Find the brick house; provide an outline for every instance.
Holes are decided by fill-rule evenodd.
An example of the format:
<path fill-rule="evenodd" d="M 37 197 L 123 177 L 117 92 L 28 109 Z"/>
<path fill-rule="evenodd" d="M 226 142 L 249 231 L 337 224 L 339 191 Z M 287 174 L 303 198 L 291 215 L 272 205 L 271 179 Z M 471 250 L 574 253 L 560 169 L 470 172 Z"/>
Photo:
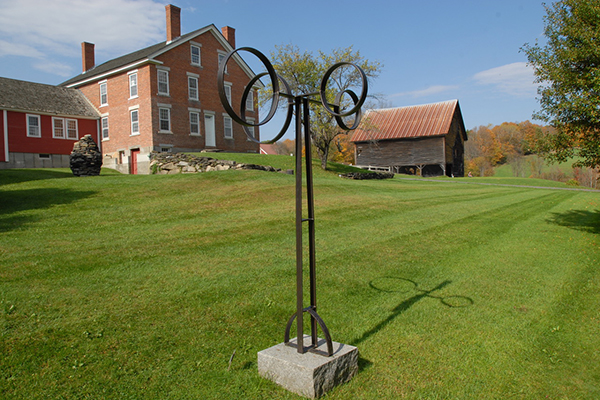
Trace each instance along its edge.
<path fill-rule="evenodd" d="M 124 173 L 149 174 L 149 154 L 153 151 L 189 152 L 210 149 L 237 152 L 259 152 L 259 145 L 248 139 L 242 127 L 234 123 L 222 106 L 218 95 L 217 76 L 219 61 L 230 51 L 235 48 L 235 29 L 224 26 L 220 32 L 213 24 L 181 36 L 180 19 L 180 8 L 172 5 L 166 5 L 167 40 L 95 66 L 94 44 L 82 42 L 82 57 L 83 73 L 64 82 L 59 86 L 80 90 L 100 112 L 101 149 L 104 156 L 104 166 L 116 169 Z M 255 74 L 237 53 L 227 64 L 225 88 L 234 108 L 239 109 L 244 88 Z M 247 117 L 250 123 L 258 120 L 257 97 L 254 89 L 245 104 Z M 253 133 L 258 140 L 259 132 L 256 127 Z"/>
<path fill-rule="evenodd" d="M 357 166 L 373 170 L 384 170 L 396 173 L 419 174 L 423 176 L 436 176 L 443 175 L 459 177 L 464 176 L 464 142 L 468 139 L 458 100 L 452 100 L 443 102 L 407 107 L 372 110 L 367 111 L 358 129 L 353 132 L 351 140 L 355 145 L 355 158 Z"/>
<path fill-rule="evenodd" d="M 40 168 L 44 167 L 61 168 L 69 167 L 69 155 L 72 151 L 74 142 L 89 133 L 97 142 L 99 138 L 98 120 L 100 115 L 96 109 L 79 90 L 11 79 L 0 77 L 0 169 L 13 168 Z"/>

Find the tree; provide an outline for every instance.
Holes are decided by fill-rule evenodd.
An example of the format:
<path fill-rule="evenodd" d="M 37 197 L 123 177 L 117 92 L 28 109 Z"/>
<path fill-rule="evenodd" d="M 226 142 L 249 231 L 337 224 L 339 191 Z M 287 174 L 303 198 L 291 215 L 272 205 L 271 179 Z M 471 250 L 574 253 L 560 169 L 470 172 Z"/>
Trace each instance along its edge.
<path fill-rule="evenodd" d="M 535 116 L 556 128 L 555 135 L 546 135 L 545 148 L 548 158 L 553 161 L 564 162 L 569 157 L 578 156 L 582 159 L 573 165 L 593 167 L 600 166 L 600 2 L 596 0 L 562 0 L 546 7 L 545 26 L 544 33 L 548 41 L 543 47 L 536 42 L 533 46 L 525 44 L 522 49 L 527 55 L 529 64 L 533 66 L 536 78 L 535 82 L 540 84 L 538 91 L 541 110 Z"/>
<path fill-rule="evenodd" d="M 301 52 L 297 46 L 291 45 L 278 46 L 271 54 L 271 61 L 277 73 L 289 84 L 291 91 L 294 96 L 318 92 L 320 88 L 321 80 L 326 71 L 333 65 L 339 62 L 348 62 L 356 64 L 362 69 L 369 80 L 376 78 L 380 73 L 382 66 L 377 61 L 372 62 L 361 56 L 359 51 L 354 51 L 352 47 L 337 49 L 328 54 L 321 51 L 316 56 L 309 52 Z M 321 162 L 322 169 L 326 169 L 330 151 L 331 144 L 337 136 L 347 132 L 339 128 L 333 116 L 319 106 L 312 106 L 310 112 L 311 138 Z M 354 67 L 341 67 L 334 72 L 328 81 L 327 93 L 329 102 L 333 102 L 333 97 L 338 93 L 351 88 L 358 88 L 354 91 L 360 96 L 361 86 L 361 78 Z M 344 96 L 342 106 L 348 106 L 349 96 Z M 260 96 L 263 101 L 271 96 L 267 93 Z"/>

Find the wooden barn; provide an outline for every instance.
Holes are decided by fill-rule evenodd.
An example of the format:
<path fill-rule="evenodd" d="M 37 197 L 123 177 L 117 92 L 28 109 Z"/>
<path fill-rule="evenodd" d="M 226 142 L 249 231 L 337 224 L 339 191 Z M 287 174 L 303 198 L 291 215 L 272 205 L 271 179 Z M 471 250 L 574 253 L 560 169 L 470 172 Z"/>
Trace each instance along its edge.
<path fill-rule="evenodd" d="M 360 126 L 354 133 L 351 140 L 355 145 L 355 159 L 358 167 L 374 170 L 383 170 L 396 173 L 417 174 L 424 176 L 437 176 L 444 175 L 458 177 L 464 176 L 464 142 L 467 136 L 458 100 L 423 105 L 366 111 Z"/>

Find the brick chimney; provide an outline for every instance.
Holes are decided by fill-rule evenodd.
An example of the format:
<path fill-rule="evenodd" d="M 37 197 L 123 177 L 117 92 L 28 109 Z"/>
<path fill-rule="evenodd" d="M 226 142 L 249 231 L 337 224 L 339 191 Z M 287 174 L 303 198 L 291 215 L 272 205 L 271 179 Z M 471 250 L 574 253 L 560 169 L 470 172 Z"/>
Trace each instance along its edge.
<path fill-rule="evenodd" d="M 82 49 L 82 65 L 83 73 L 91 69 L 95 66 L 95 46 L 93 43 L 83 42 L 81 43 Z"/>
<path fill-rule="evenodd" d="M 222 34 L 235 50 L 236 47 L 235 42 L 235 29 L 231 27 L 227 26 L 223 26 L 225 27 L 222 27 Z"/>
<path fill-rule="evenodd" d="M 168 43 L 181 36 L 181 28 L 180 17 L 181 9 L 178 7 L 170 4 L 165 6 L 166 10 L 166 21 L 167 39 L 167 43 Z"/>

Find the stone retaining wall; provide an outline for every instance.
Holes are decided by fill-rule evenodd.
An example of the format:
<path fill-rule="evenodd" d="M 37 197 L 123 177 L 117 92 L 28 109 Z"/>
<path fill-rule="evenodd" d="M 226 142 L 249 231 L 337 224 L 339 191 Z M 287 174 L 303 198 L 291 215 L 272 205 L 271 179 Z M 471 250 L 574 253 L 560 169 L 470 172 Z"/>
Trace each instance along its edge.
<path fill-rule="evenodd" d="M 209 157 L 200 157 L 192 155 L 180 153 L 164 153 L 152 152 L 150 155 L 150 170 L 152 174 L 166 174 L 193 173 L 230 170 L 230 169 L 239 170 L 259 170 L 271 172 L 279 172 L 293 174 L 293 170 L 282 171 L 271 166 L 266 166 L 254 164 L 239 163 L 229 160 L 219 160 Z"/>

